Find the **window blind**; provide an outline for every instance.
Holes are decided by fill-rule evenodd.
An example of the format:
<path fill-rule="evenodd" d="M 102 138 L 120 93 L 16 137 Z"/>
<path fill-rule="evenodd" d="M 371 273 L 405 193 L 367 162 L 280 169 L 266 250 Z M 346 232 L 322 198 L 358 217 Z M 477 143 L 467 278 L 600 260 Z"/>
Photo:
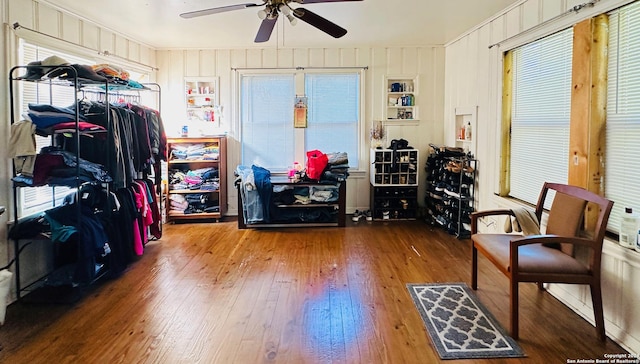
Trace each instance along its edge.
<path fill-rule="evenodd" d="M 619 9 L 609 14 L 609 51 L 606 136 L 605 177 L 605 196 L 615 202 L 608 224 L 611 231 L 619 232 L 620 223 L 625 207 L 632 207 L 634 212 L 640 212 L 640 170 L 638 162 L 640 154 L 640 3 L 636 2 Z"/>
<path fill-rule="evenodd" d="M 544 181 L 566 183 L 568 178 L 568 164 L 571 94 L 572 52 L 572 27 L 515 49 L 513 55 L 513 84 L 511 138 L 510 196 L 532 204 L 536 203 Z"/>
<path fill-rule="evenodd" d="M 305 132 L 305 146 L 307 150 L 320 150 L 326 153 L 331 152 L 348 152 L 350 168 L 358 168 L 358 139 L 360 83 L 358 74 L 306 74 L 305 79 L 305 89 L 309 99 L 308 108 L 308 126 Z"/>
<path fill-rule="evenodd" d="M 72 87 L 57 85 L 50 86 L 46 83 L 20 82 L 19 87 L 20 107 L 22 111 L 27 111 L 29 103 L 37 103 L 50 104 L 58 106 L 71 106 L 75 101 L 75 92 Z M 60 204 L 62 200 L 71 190 L 67 187 L 37 187 L 33 188 L 23 188 L 18 191 L 18 218 L 37 213 Z M 31 44 L 21 41 L 20 52 L 20 64 L 27 64 L 33 61 L 44 59 L 54 54 L 61 57 L 70 63 L 87 64 L 93 64 L 94 62 L 67 54 L 57 52 Z M 36 152 L 43 147 L 51 144 L 51 138 L 36 136 Z"/>
<path fill-rule="evenodd" d="M 295 94 L 295 88 L 294 75 L 243 75 L 241 81 L 241 102 L 242 164 L 249 166 L 253 164 L 266 168 L 273 172 L 286 170 L 294 161 L 293 105 Z"/>
<path fill-rule="evenodd" d="M 289 74 L 251 74 L 241 75 L 240 108 L 242 152 L 242 164 L 247 165 L 256 164 L 275 172 L 282 172 L 291 167 L 294 161 L 306 162 L 306 155 L 296 155 L 296 151 L 320 150 L 325 153 L 336 152 L 347 152 L 350 168 L 357 168 L 359 159 L 358 149 L 360 124 L 360 103 L 361 81 L 359 73 L 317 72 L 298 72 Z M 302 86 L 307 100 L 307 128 L 295 129 L 293 123 L 293 111 L 297 85 Z"/>

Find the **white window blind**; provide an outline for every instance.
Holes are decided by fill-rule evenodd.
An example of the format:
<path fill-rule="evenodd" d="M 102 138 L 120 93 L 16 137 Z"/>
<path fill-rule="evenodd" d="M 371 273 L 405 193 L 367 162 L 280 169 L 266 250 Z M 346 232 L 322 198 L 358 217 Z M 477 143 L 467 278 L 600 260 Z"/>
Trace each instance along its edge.
<path fill-rule="evenodd" d="M 67 87 L 56 85 L 41 84 L 29 82 L 21 82 L 16 89 L 20 90 L 20 94 L 13 97 L 20 97 L 21 105 L 21 111 L 27 111 L 29 103 L 40 103 L 66 107 L 72 105 L 75 101 L 75 93 L 72 87 Z M 33 188 L 23 188 L 18 191 L 18 218 L 43 211 L 54 206 L 60 205 L 61 200 L 72 190 L 66 187 L 37 187 Z M 53 54 L 61 57 L 70 63 L 87 64 L 93 64 L 92 61 L 40 47 L 21 41 L 20 52 L 20 63 L 25 65 L 33 61 L 45 59 Z M 44 137 L 36 136 L 36 150 L 39 151 L 43 146 L 51 145 L 51 139 Z"/>
<path fill-rule="evenodd" d="M 294 160 L 293 101 L 295 97 L 295 88 L 294 75 L 243 75 L 241 81 L 241 100 L 240 107 L 241 111 L 242 143 L 242 164 L 249 166 L 254 164 L 273 171 L 284 171 Z"/>
<path fill-rule="evenodd" d="M 307 160 L 305 155 L 296 155 L 296 152 L 318 149 L 325 153 L 336 152 L 347 152 L 350 168 L 357 168 L 359 159 L 358 151 L 360 120 L 360 101 L 361 79 L 360 73 L 314 72 L 298 72 L 289 74 L 243 74 L 240 79 L 240 107 L 242 154 L 242 165 L 256 164 L 275 172 L 283 172 L 296 161 L 303 163 Z M 307 98 L 307 128 L 295 129 L 293 123 L 293 111 L 297 85 Z"/>
<path fill-rule="evenodd" d="M 640 157 L 640 2 L 635 2 L 609 14 L 609 52 L 607 106 L 605 176 L 605 196 L 615 202 L 609 221 L 609 230 L 619 232 L 620 221 L 625 207 L 632 207 L 634 212 L 640 212 L 640 170 L 638 161 Z"/>
<path fill-rule="evenodd" d="M 570 28 L 517 48 L 513 54 L 513 81 L 510 176 L 510 196 L 535 205 L 544 182 L 566 183 L 568 178 L 568 159 L 571 97 L 572 49 L 573 30 Z"/>
<path fill-rule="evenodd" d="M 307 150 L 320 150 L 325 153 L 332 152 L 348 152 L 350 168 L 358 168 L 358 137 L 360 93 L 360 88 L 359 74 L 351 74 L 306 74 L 305 79 L 305 89 L 309 100 L 308 111 L 308 126 L 305 132 L 305 146 Z"/>

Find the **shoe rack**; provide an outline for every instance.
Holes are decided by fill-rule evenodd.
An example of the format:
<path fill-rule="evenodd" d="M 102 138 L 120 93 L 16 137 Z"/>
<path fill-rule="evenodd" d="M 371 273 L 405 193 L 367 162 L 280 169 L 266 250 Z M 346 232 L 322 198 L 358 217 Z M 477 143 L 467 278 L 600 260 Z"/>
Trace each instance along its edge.
<path fill-rule="evenodd" d="M 427 210 L 426 218 L 429 223 L 441 227 L 459 238 L 468 238 L 470 234 L 470 215 L 474 210 L 475 175 L 477 166 L 477 162 L 471 154 L 465 152 L 461 147 L 442 147 L 431 145 L 430 152 L 425 166 L 427 187 L 425 197 L 425 203 Z"/>
<path fill-rule="evenodd" d="M 371 186 L 370 191 L 370 204 L 373 220 L 403 220 L 416 219 L 418 205 L 417 201 L 418 183 L 418 162 L 419 154 L 417 149 L 410 149 L 395 150 L 388 149 L 370 149 L 371 164 L 370 179 Z"/>

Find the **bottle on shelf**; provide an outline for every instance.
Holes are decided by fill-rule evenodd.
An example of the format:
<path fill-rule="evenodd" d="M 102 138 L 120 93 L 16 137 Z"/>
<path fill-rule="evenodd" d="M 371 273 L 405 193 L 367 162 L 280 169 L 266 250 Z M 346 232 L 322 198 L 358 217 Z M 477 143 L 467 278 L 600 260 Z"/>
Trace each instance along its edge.
<path fill-rule="evenodd" d="M 629 207 L 625 207 L 625 211 L 622 217 L 620 226 L 619 239 L 619 244 L 624 247 L 633 249 L 636 248 L 638 237 L 638 232 L 640 228 L 640 215 L 633 213 L 633 209 Z"/>
<path fill-rule="evenodd" d="M 463 139 L 467 140 L 471 140 L 472 136 L 472 128 L 470 122 L 468 122 L 466 126 L 464 128 L 464 137 Z"/>
<path fill-rule="evenodd" d="M 464 125 L 462 125 L 459 130 L 458 139 L 463 140 L 465 139 L 466 130 Z"/>

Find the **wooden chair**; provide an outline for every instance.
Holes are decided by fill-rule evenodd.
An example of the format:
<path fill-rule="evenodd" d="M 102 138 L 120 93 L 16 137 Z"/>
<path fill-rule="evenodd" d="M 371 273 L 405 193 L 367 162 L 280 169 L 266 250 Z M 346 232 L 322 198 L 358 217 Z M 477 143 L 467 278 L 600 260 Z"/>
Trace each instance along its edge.
<path fill-rule="evenodd" d="M 518 340 L 518 283 L 523 282 L 536 282 L 540 290 L 544 290 L 543 283 L 589 284 L 591 290 L 596 330 L 600 340 L 606 341 L 601 292 L 601 253 L 607 223 L 613 202 L 596 194 L 579 187 L 553 183 L 545 183 L 536 206 L 535 214 L 541 222 L 544 203 L 549 191 L 554 189 L 556 193 L 549 214 L 545 235 L 484 234 L 477 231 L 477 222 L 479 218 L 492 215 L 515 215 L 512 210 L 505 209 L 476 212 L 471 215 L 472 245 L 472 289 L 477 290 L 477 251 L 481 253 L 510 279 L 511 336 Z M 597 221 L 592 228 L 584 228 L 584 212 L 589 202 L 588 209 L 598 208 Z M 582 260 L 575 258 L 573 247 L 586 247 L 588 258 Z"/>

